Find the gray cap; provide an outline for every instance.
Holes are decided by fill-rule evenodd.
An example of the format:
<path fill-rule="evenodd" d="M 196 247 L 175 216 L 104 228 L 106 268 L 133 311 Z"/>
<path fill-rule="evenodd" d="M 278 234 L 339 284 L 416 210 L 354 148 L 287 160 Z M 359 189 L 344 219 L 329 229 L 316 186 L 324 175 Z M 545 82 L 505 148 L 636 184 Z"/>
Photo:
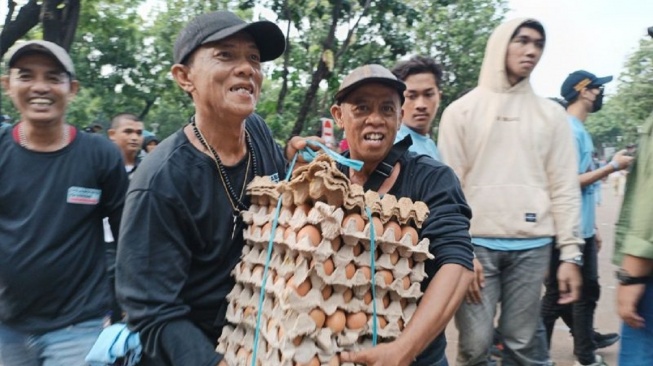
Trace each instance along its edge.
<path fill-rule="evenodd" d="M 403 93 L 406 88 L 405 83 L 397 78 L 391 71 L 381 65 L 375 64 L 370 64 L 356 68 L 347 75 L 341 84 L 334 98 L 337 103 L 341 103 L 349 93 L 350 93 L 358 87 L 366 83 L 376 82 L 384 84 L 398 91 L 402 105 L 405 99 Z"/>
<path fill-rule="evenodd" d="M 13 67 L 14 63 L 21 57 L 33 53 L 41 53 L 53 57 L 61 67 L 74 79 L 75 77 L 75 72 L 72 60 L 66 50 L 53 42 L 38 40 L 34 40 L 32 41 L 25 42 L 16 46 L 10 51 L 11 55 L 8 60 L 8 68 Z"/>
<path fill-rule="evenodd" d="M 241 31 L 245 31 L 252 36 L 259 50 L 262 62 L 273 60 L 282 55 L 285 49 L 285 37 L 279 27 L 274 23 L 267 21 L 262 21 L 247 23 L 231 12 L 225 11 L 218 11 L 201 15 L 191 20 L 179 34 L 174 45 L 173 55 L 175 64 L 183 63 L 193 51 L 205 44 L 221 40 L 231 36 Z"/>

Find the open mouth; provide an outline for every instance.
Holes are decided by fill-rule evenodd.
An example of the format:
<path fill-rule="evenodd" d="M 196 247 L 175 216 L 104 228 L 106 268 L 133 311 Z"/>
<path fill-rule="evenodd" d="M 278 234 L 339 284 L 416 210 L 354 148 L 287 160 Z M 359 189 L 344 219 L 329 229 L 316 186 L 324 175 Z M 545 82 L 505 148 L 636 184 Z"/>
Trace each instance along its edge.
<path fill-rule="evenodd" d="M 45 98 L 33 98 L 29 100 L 29 104 L 31 105 L 38 106 L 49 106 L 53 104 L 53 101 L 49 99 Z"/>
<path fill-rule="evenodd" d="M 230 87 L 230 91 L 235 92 L 242 95 L 253 95 L 254 91 L 252 86 L 248 85 L 238 85 L 231 88 Z"/>
<path fill-rule="evenodd" d="M 383 140 L 385 136 L 383 134 L 379 133 L 367 133 L 369 134 L 365 134 L 363 137 L 365 141 L 372 141 L 374 142 Z"/>

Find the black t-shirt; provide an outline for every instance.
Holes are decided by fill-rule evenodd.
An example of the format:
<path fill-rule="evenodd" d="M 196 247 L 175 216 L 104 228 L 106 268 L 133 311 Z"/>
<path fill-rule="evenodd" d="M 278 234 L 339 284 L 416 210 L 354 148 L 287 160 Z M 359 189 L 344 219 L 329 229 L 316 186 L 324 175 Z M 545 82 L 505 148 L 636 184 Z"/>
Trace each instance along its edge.
<path fill-rule="evenodd" d="M 232 241 L 233 212 L 214 161 L 191 144 L 182 129 L 165 140 L 143 160 L 133 178 L 127 195 L 120 234 L 116 275 L 118 300 L 127 314 L 130 327 L 139 332 L 144 348 L 144 363 L 160 366 L 215 365 L 222 359 L 215 351 L 217 340 L 225 323 L 226 297 L 236 283 L 230 273 L 240 259 L 243 246 L 242 225 Z M 260 117 L 253 115 L 246 120 L 246 129 L 250 134 L 258 167 L 258 174 L 282 177 L 285 170 L 285 161 L 280 148 L 274 141 L 268 128 Z M 244 175 L 245 166 L 242 162 L 226 172 L 233 177 Z M 241 184 L 233 182 L 238 195 Z M 250 172 L 248 180 L 254 178 Z"/>
<path fill-rule="evenodd" d="M 0 235 L 0 322 L 25 332 L 39 334 L 105 315 L 109 309 L 109 283 L 106 275 L 105 252 L 102 218 L 107 216 L 114 227 L 118 228 L 128 182 L 121 156 L 116 146 L 104 137 L 77 131 L 75 139 L 63 149 L 53 152 L 36 152 L 23 148 L 13 140 L 11 133 L 4 133 L 0 138 Z"/>
<path fill-rule="evenodd" d="M 429 250 L 436 258 L 425 261 L 425 270 L 428 276 L 421 284 L 422 291 L 426 290 L 430 282 L 442 265 L 451 263 L 461 265 L 468 269 L 473 271 L 473 251 L 469 230 L 471 215 L 471 209 L 467 204 L 460 184 L 452 169 L 444 164 L 424 155 L 417 155 L 411 152 L 405 152 L 399 159 L 401 170 L 398 178 L 388 193 L 400 198 L 407 197 L 414 201 L 424 201 L 430 209 L 429 215 L 419 232 L 420 240 L 427 237 L 430 242 Z M 429 365 L 445 356 L 446 340 L 443 332 L 429 345 L 413 364 L 414 366 L 423 365 Z M 339 169 L 349 176 L 349 169 L 339 164 Z"/>

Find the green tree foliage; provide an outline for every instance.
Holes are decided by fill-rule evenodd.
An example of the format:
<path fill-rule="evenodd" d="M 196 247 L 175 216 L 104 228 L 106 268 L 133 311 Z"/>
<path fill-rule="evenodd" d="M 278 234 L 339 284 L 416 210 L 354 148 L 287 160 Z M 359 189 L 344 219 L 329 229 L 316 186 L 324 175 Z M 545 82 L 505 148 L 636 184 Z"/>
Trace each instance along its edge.
<path fill-rule="evenodd" d="M 653 110 L 653 60 L 653 39 L 647 38 L 641 40 L 638 48 L 629 58 L 625 64 L 625 70 L 619 77 L 619 84 L 616 94 L 607 101 L 601 111 L 595 114 L 591 114 L 587 122 L 587 129 L 593 137 L 595 146 L 599 147 L 608 146 L 614 146 L 621 149 L 626 145 L 637 141 L 638 126 L 642 126 Z"/>

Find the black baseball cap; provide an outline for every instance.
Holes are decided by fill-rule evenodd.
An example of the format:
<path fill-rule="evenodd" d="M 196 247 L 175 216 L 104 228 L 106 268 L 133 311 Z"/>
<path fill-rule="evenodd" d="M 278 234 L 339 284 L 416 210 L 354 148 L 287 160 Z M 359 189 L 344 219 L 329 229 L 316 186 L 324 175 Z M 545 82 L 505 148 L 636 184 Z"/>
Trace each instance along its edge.
<path fill-rule="evenodd" d="M 34 40 L 18 44 L 10 51 L 11 55 L 8 60 L 7 64 L 8 68 L 11 68 L 19 58 L 28 54 L 39 53 L 45 54 L 51 57 L 69 74 L 71 78 L 75 79 L 75 72 L 73 63 L 67 51 L 60 46 L 52 42 L 40 40 Z"/>
<path fill-rule="evenodd" d="M 570 102 L 575 99 L 583 88 L 599 87 L 613 80 L 613 76 L 599 77 L 585 70 L 578 70 L 568 75 L 561 87 L 561 96 L 566 100 Z"/>
<path fill-rule="evenodd" d="M 346 97 L 351 92 L 365 83 L 376 82 L 384 84 L 394 89 L 398 92 L 402 105 L 405 99 L 403 93 L 406 88 L 405 83 L 397 78 L 391 71 L 381 65 L 375 64 L 369 64 L 357 68 L 350 72 L 344 79 L 334 97 L 337 104 L 341 103 Z"/>
<path fill-rule="evenodd" d="M 249 33 L 253 38 L 259 50 L 262 62 L 273 60 L 283 54 L 286 42 L 282 31 L 276 24 L 268 21 L 260 21 L 248 23 L 241 19 L 233 13 L 226 11 L 217 11 L 201 15 L 191 20 L 179 34 L 175 42 L 173 51 L 174 63 L 178 64 L 185 62 L 192 52 L 202 45 L 224 39 L 242 31 Z"/>

